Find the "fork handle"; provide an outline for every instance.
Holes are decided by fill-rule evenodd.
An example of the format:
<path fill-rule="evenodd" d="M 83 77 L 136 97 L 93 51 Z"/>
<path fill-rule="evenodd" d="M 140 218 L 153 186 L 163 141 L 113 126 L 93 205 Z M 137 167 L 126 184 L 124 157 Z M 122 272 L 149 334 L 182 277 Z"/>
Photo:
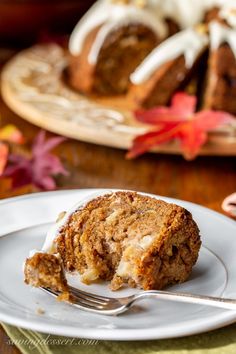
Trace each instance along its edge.
<path fill-rule="evenodd" d="M 236 299 L 232 299 L 216 297 L 200 295 L 187 293 L 175 292 L 161 291 L 155 290 L 151 290 L 149 291 L 145 291 L 135 295 L 133 300 L 135 301 L 141 299 L 139 300 L 146 298 L 156 298 L 160 300 L 164 300 L 180 302 L 195 304 L 212 306 L 221 308 L 235 310 L 236 312 Z"/>

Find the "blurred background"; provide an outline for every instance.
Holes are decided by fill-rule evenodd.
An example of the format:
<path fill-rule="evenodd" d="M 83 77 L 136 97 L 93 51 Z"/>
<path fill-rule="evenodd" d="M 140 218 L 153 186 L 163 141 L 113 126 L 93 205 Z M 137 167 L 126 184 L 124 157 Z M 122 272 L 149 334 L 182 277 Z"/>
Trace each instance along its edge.
<path fill-rule="evenodd" d="M 0 45 L 1 47 L 5 46 L 9 48 L 14 47 L 14 48 L 18 47 L 29 46 L 36 41 L 40 41 L 48 36 L 64 36 L 70 33 L 78 20 L 94 2 L 94 0 L 21 0 L 0 0 Z"/>

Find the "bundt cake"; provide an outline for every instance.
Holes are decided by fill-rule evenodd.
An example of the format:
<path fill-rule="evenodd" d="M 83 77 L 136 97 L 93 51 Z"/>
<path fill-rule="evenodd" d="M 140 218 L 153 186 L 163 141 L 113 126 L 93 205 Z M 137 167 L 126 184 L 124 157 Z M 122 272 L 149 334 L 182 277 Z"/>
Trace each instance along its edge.
<path fill-rule="evenodd" d="M 97 2 L 79 23 L 76 27 L 71 36 L 70 43 L 70 51 L 72 55 L 70 60 L 69 73 L 71 85 L 75 88 L 85 93 L 97 93 L 105 95 L 114 94 L 121 94 L 127 91 L 129 80 L 129 76 L 136 67 L 147 55 L 166 35 L 166 29 L 156 15 L 152 7 L 144 8 L 140 8 L 131 4 L 123 5 L 118 2 L 105 0 Z"/>
<path fill-rule="evenodd" d="M 193 75 L 200 83 L 195 87 L 205 88 L 192 93 L 199 95 L 200 108 L 219 109 L 236 114 L 235 70 L 236 64 L 236 2 L 231 0 L 98 0 L 95 4 L 79 22 L 72 33 L 69 44 L 70 57 L 68 70 L 70 84 L 77 90 L 86 94 L 113 95 L 126 93 L 128 99 L 137 107 L 149 107 L 161 105 L 168 105 L 173 94 L 178 90 L 186 90 Z"/>
<path fill-rule="evenodd" d="M 63 293 L 67 291 L 61 267 L 67 272 L 78 272 L 81 276 L 81 281 L 88 284 L 98 280 L 98 279 L 111 281 L 110 288 L 115 291 L 126 284 L 132 287 L 138 287 L 145 290 L 152 289 L 161 289 L 170 284 L 184 282 L 189 276 L 193 266 L 197 260 L 201 243 L 198 228 L 190 213 L 182 207 L 159 200 L 134 192 L 121 191 L 100 196 L 74 208 L 63 217 L 49 232 L 42 250 L 26 260 L 25 267 L 25 282 L 34 286 L 43 286 L 61 289 Z"/>

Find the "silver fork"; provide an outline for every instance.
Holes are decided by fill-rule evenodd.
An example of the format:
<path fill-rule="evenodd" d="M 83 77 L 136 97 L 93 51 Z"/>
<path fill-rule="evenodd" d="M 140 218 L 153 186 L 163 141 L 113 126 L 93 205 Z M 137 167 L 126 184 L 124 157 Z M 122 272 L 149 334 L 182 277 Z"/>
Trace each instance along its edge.
<path fill-rule="evenodd" d="M 181 302 L 204 305 L 227 309 L 236 311 L 236 299 L 231 299 L 208 296 L 198 295 L 187 293 L 177 292 L 161 291 L 153 290 L 147 291 L 143 291 L 133 295 L 125 297 L 116 298 L 112 298 L 86 292 L 73 287 L 69 285 L 69 292 L 73 295 L 74 299 L 74 303 L 72 305 L 82 310 L 105 315 L 118 315 L 128 310 L 137 301 L 144 299 L 150 298 L 154 298 L 162 300 Z M 45 292 L 55 297 L 61 294 L 56 291 L 46 288 L 40 288 L 45 291 Z"/>

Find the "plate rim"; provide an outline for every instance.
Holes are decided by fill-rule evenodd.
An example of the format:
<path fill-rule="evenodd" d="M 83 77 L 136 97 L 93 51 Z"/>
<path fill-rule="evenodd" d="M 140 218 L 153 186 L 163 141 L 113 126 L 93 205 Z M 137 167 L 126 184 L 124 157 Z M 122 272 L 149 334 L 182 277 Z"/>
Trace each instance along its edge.
<path fill-rule="evenodd" d="M 196 319 L 187 321 L 187 325 L 183 323 L 176 331 L 169 336 L 167 332 L 156 335 L 157 327 L 143 329 L 145 328 L 133 329 L 122 329 L 118 328 L 112 329 L 105 329 L 97 328 L 92 331 L 86 328 L 76 327 L 72 330 L 71 326 L 63 326 L 63 324 L 54 324 L 52 328 L 51 324 L 38 322 L 34 319 L 29 321 L 11 313 L 5 315 L 2 311 L 0 306 L 0 320 L 6 323 L 24 328 L 38 331 L 44 333 L 48 333 L 56 335 L 62 335 L 71 337 L 106 340 L 129 341 L 156 340 L 161 339 L 174 338 L 193 335 L 211 331 L 216 329 L 221 328 L 236 322 L 236 311 L 224 311 L 219 314 L 211 315 L 210 319 L 206 318 L 199 318 L 196 324 Z M 92 191 L 100 193 L 119 190 L 121 189 L 89 188 L 84 189 L 74 189 L 35 193 L 18 196 L 0 200 L 0 207 L 13 202 L 22 202 L 29 199 L 47 198 L 51 196 L 59 196 L 67 195 L 71 193 L 87 193 Z M 207 211 L 235 226 L 236 226 L 235 221 L 220 213 L 195 203 L 178 199 L 161 196 L 144 192 L 140 192 L 169 201 L 176 202 L 183 202 L 192 207 Z M 10 237 L 11 232 L 1 235 L 0 237 Z M 36 227 L 41 225 L 37 223 L 29 226 Z M 14 230 L 13 233 L 20 231 L 21 229 Z M 181 327 L 187 327 L 185 330 Z"/>

